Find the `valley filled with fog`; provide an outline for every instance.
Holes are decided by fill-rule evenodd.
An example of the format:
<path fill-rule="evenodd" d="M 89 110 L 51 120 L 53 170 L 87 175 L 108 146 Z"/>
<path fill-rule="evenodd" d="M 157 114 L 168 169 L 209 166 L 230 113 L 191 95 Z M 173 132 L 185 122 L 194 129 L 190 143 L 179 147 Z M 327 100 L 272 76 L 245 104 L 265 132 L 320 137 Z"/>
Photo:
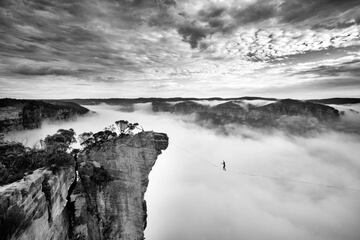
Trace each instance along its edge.
<path fill-rule="evenodd" d="M 228 126 L 227 134 L 223 134 L 218 129 L 204 128 L 194 123 L 191 116 L 173 115 L 169 113 L 154 113 L 151 109 L 151 104 L 137 104 L 130 110 L 119 106 L 99 105 L 85 106 L 94 112 L 67 122 L 45 122 L 40 129 L 10 133 L 5 139 L 19 141 L 29 146 L 33 146 L 48 134 L 53 134 L 60 128 L 73 128 L 77 134 L 87 131 L 99 131 L 120 119 L 137 122 L 147 131 L 165 132 L 169 137 L 169 148 L 160 155 L 150 175 L 149 186 L 145 196 L 148 210 L 148 224 L 145 233 L 146 239 L 157 240 L 207 239 L 211 240 L 250 239 L 296 239 L 357 240 L 360 235 L 360 146 L 360 135 L 328 131 L 307 137 L 291 135 L 278 131 L 265 132 L 235 125 Z M 355 125 L 359 122 L 350 113 L 348 121 Z M 223 171 L 221 161 L 226 161 L 227 171 Z M 340 109 L 347 111 L 347 106 Z"/>

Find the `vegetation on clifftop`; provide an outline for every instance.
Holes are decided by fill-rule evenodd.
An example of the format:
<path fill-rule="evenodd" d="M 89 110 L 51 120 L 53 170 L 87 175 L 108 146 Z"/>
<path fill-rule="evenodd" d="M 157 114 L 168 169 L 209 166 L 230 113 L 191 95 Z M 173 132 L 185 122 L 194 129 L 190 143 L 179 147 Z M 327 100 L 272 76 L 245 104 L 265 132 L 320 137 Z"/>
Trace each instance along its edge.
<path fill-rule="evenodd" d="M 20 143 L 10 142 L 0 143 L 0 185 L 10 183 L 18 180 L 22 178 L 27 174 L 38 168 L 47 167 L 54 171 L 55 171 L 62 166 L 74 164 L 74 157 L 70 149 L 70 145 L 77 140 L 75 140 L 75 133 L 73 129 L 66 130 L 64 129 L 60 129 L 53 135 L 48 135 L 45 139 L 41 141 L 42 145 L 41 149 L 33 148 L 27 148 Z"/>
<path fill-rule="evenodd" d="M 76 156 L 79 151 L 78 149 L 71 149 L 71 145 L 76 142 L 75 133 L 73 129 L 59 129 L 55 134 L 49 135 L 44 139 L 40 141 L 41 147 L 39 148 L 29 148 L 20 143 L 14 142 L 4 142 L 0 143 L 0 185 L 7 184 L 21 179 L 26 175 L 39 168 L 47 167 L 53 171 L 57 171 L 59 167 L 69 165 L 74 165 Z M 86 149 L 114 138 L 118 136 L 122 137 L 133 134 L 133 131 L 138 128 L 142 130 L 138 123 L 130 123 L 124 120 L 119 120 L 112 125 L 96 133 L 86 132 L 79 135 L 79 140 L 83 148 Z M 102 168 L 95 168 L 92 180 L 100 185 L 104 182 L 111 181 L 110 175 Z"/>
<path fill-rule="evenodd" d="M 139 130 L 143 131 L 143 128 L 137 123 L 131 123 L 125 120 L 119 120 L 114 123 L 108 127 L 105 128 L 104 131 L 100 131 L 96 133 L 89 132 L 85 132 L 79 135 L 79 141 L 82 147 L 83 145 L 84 149 L 86 149 L 96 145 L 96 144 L 104 142 L 114 138 L 118 136 L 121 137 L 134 134 L 134 130 L 138 129 Z"/>

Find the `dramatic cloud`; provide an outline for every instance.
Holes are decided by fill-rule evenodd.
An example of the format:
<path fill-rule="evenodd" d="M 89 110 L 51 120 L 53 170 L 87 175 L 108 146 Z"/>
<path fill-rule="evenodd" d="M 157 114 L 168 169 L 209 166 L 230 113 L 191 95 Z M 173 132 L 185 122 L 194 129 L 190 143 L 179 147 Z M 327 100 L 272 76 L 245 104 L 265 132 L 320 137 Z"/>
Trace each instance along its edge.
<path fill-rule="evenodd" d="M 316 1 L 308 0 L 291 0 L 289 1 L 285 1 L 280 5 L 281 11 L 281 17 L 283 21 L 290 22 L 297 22 L 306 21 L 315 17 L 316 18 L 325 19 L 329 19 L 329 12 L 330 13 L 339 16 L 346 14 L 348 10 L 353 10 L 354 7 L 358 7 L 358 1 L 354 0 L 345 0 L 347 1 L 339 0 L 320 0 Z M 349 17 L 357 17 L 355 14 Z M 330 16 L 333 20 L 335 16 Z"/>
<path fill-rule="evenodd" d="M 75 75 L 87 72 L 91 72 L 91 70 L 83 69 L 73 69 L 59 68 L 55 68 L 46 66 L 36 67 L 32 67 L 27 65 L 24 65 L 16 67 L 11 72 L 23 75 L 63 75 Z"/>
<path fill-rule="evenodd" d="M 191 47 L 194 48 L 198 47 L 198 42 L 207 36 L 207 31 L 206 29 L 195 25 L 195 23 L 190 23 L 187 25 L 182 26 L 178 29 L 179 35 L 180 33 L 183 37 L 183 40 L 190 43 Z"/>
<path fill-rule="evenodd" d="M 360 59 L 356 60 L 354 60 L 349 62 L 345 62 L 341 64 L 329 65 L 323 65 L 316 67 L 313 69 L 297 73 L 298 74 L 316 74 L 320 76 L 347 76 L 360 77 Z M 360 85 L 360 81 L 356 81 L 359 82 Z"/>
<path fill-rule="evenodd" d="M 23 92 L 22 86 L 29 81 L 39 80 L 39 92 L 33 95 L 39 97 L 41 84 L 47 85 L 42 76 L 61 77 L 64 85 L 74 87 L 86 83 L 102 89 L 101 94 L 115 96 L 119 94 L 133 94 L 132 87 L 143 90 L 135 96 L 159 94 L 154 90 L 159 86 L 168 94 L 199 94 L 201 88 L 205 88 L 202 94 L 228 95 L 229 91 L 219 92 L 214 90 L 219 87 L 233 89 L 232 95 L 256 93 L 256 89 L 265 88 L 272 84 L 276 86 L 298 84 L 301 79 L 294 71 L 297 67 L 297 61 L 305 56 L 312 56 L 305 60 L 310 63 L 318 61 L 311 54 L 320 56 L 324 59 L 356 55 L 360 45 L 359 25 L 360 5 L 355 1 L 318 0 L 202 0 L 198 1 L 152 0 L 90 0 L 66 1 L 4 0 L 0 2 L 0 69 L 1 95 L 14 96 L 19 92 Z M 329 77 L 349 76 L 346 71 L 356 72 L 357 64 L 349 66 L 335 66 L 339 73 L 332 73 L 319 69 L 317 75 Z M 352 49 L 335 55 L 334 49 Z M 60 95 L 55 89 L 46 94 Z M 10 79 L 20 84 L 4 83 Z M 297 73 L 306 73 L 307 69 L 302 69 Z M 107 80 L 111 87 L 105 87 Z M 69 97 L 74 94 L 69 91 Z"/>

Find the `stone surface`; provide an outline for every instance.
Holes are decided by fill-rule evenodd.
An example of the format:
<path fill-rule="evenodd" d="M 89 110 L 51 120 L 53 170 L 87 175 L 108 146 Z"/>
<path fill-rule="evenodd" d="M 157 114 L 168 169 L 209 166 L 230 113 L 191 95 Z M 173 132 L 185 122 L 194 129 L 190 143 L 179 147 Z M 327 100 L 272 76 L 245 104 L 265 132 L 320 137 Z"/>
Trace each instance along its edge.
<path fill-rule="evenodd" d="M 0 214 L 11 215 L 15 209 L 18 216 L 17 222 L 18 226 L 14 226 L 14 231 L 11 237 L 2 235 L 1 239 L 37 240 L 48 239 L 64 240 L 67 239 L 69 227 L 66 207 L 68 192 L 71 186 L 75 182 L 75 167 L 60 168 L 56 173 L 43 169 L 39 169 L 24 177 L 22 180 L 0 187 Z M 4 229 L 1 229 L 2 233 L 4 233 Z"/>
<path fill-rule="evenodd" d="M 54 172 L 44 169 L 38 169 L 20 180 L 0 187 L 0 239 L 23 240 L 65 240 L 69 239 L 84 240 L 88 239 L 95 240 L 113 239 L 128 240 L 144 239 L 143 231 L 146 226 L 146 204 L 144 196 L 148 183 L 148 176 L 158 156 L 168 145 L 168 138 L 166 134 L 151 132 L 142 132 L 135 135 L 120 136 L 106 141 L 99 142 L 83 151 L 79 154 L 77 164 L 77 172 L 75 166 L 64 167 Z M 13 148 L 18 148 L 15 143 Z"/>
<path fill-rule="evenodd" d="M 79 173 L 80 179 L 71 197 L 75 208 L 73 219 L 73 237 L 80 239 L 87 239 L 96 240 L 106 239 L 139 240 L 144 238 L 143 231 L 146 226 L 146 203 L 144 199 L 144 194 L 148 185 L 148 176 L 158 156 L 168 145 L 168 138 L 165 134 L 150 132 L 143 132 L 133 136 L 118 137 L 82 152 L 79 156 Z M 99 165 L 111 175 L 112 179 L 111 181 L 100 184 L 93 181 L 94 168 L 98 168 Z"/>

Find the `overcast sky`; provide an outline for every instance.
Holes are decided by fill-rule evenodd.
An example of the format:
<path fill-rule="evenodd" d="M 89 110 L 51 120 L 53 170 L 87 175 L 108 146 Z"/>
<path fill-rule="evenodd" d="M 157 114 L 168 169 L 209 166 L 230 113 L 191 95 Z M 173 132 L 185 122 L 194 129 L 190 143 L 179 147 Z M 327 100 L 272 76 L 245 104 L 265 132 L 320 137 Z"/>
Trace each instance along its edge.
<path fill-rule="evenodd" d="M 214 96 L 231 97 L 247 95 L 302 98 L 345 97 L 360 97 L 360 2 L 356 0 L 75 0 L 0 0 L 0 97 L 45 98 L 151 97 L 163 97 L 180 96 L 207 97 Z"/>

